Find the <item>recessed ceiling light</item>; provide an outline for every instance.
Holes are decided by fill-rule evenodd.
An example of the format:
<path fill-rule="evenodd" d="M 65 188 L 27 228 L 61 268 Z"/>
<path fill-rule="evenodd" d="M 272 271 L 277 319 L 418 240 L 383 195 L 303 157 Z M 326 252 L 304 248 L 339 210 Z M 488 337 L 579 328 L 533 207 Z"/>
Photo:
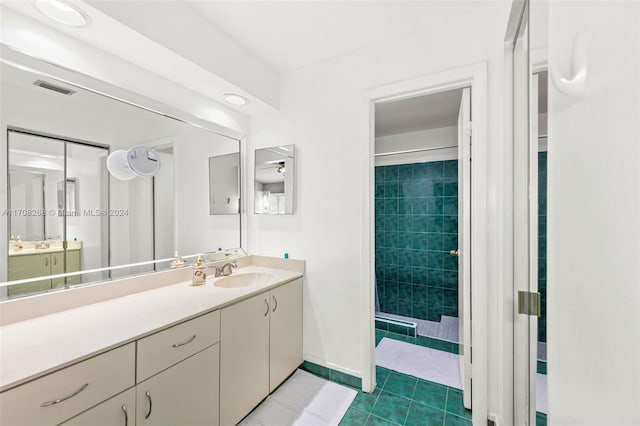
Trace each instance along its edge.
<path fill-rule="evenodd" d="M 91 21 L 88 15 L 76 5 L 66 0 L 36 0 L 36 6 L 40 12 L 56 22 L 75 27 L 82 27 L 88 25 Z"/>
<path fill-rule="evenodd" d="M 224 98 L 226 102 L 235 105 L 244 105 L 248 103 L 248 99 L 242 96 L 235 94 L 224 94 Z"/>

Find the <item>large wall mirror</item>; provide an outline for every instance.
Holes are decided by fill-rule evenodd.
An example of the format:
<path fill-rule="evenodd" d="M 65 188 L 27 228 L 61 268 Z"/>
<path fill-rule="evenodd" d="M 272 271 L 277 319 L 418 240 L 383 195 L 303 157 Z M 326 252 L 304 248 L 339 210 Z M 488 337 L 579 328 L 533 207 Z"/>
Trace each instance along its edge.
<path fill-rule="evenodd" d="M 2 170 L 7 176 L 7 194 L 1 197 L 0 206 L 6 223 L 0 236 L 7 247 L 0 272 L 0 299 L 12 298 L 168 268 L 176 250 L 182 257 L 241 247 L 239 141 L 198 125 L 194 125 L 78 86 L 87 87 L 85 83 L 77 85 L 44 74 L 32 67 L 3 59 L 0 71 L 1 84 L 2 136 Z M 107 159 L 115 150 L 127 150 L 140 146 L 153 148 L 144 160 L 159 162 L 160 168 L 154 176 L 137 176 L 128 180 L 117 179 L 107 169 Z M 234 190 L 220 195 L 215 216 L 211 214 L 210 176 L 224 176 L 224 185 Z M 38 278 L 58 274 L 97 270 L 95 272 L 55 278 Z M 234 164 L 210 162 L 210 158 L 223 158 Z M 11 284 L 26 279 L 37 279 L 30 282 Z"/>
<path fill-rule="evenodd" d="M 295 145 L 290 145 L 281 146 L 259 149 L 255 150 L 254 213 L 259 214 L 293 214 L 294 206 L 294 199 Z"/>

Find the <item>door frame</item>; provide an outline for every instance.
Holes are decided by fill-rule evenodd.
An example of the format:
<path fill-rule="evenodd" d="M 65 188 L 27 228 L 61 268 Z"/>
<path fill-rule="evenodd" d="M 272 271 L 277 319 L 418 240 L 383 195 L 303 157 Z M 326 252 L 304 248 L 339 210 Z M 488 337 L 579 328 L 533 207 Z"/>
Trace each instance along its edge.
<path fill-rule="evenodd" d="M 531 334 L 531 323 L 518 319 L 516 294 L 519 289 L 526 290 L 515 278 L 516 269 L 528 267 L 529 258 L 514 257 L 515 237 L 523 239 L 522 228 L 517 233 L 514 227 L 516 223 L 515 212 L 514 179 L 530 178 L 529 171 L 516 166 L 514 159 L 514 133 L 517 129 L 513 126 L 516 115 L 526 113 L 530 123 L 529 105 L 515 105 L 514 98 L 516 77 L 514 73 L 514 45 L 524 18 L 529 26 L 528 16 L 524 16 L 530 0 L 514 0 L 505 36 L 504 51 L 504 92 L 505 118 L 504 125 L 505 135 L 502 147 L 504 167 L 499 170 L 499 193 L 502 199 L 501 205 L 505 206 L 502 216 L 499 220 L 503 223 L 499 244 L 502 248 L 500 257 L 503 261 L 501 273 L 502 278 L 503 315 L 503 367 L 502 394 L 503 418 L 506 424 L 522 425 L 527 424 L 535 424 L 535 415 L 536 407 L 531 405 L 529 375 L 532 369 L 535 373 L 535 361 L 530 354 L 536 350 L 531 345 L 532 340 L 537 341 L 536 334 Z M 530 75 L 548 69 L 548 55 L 547 48 L 532 50 L 528 49 L 526 66 Z M 525 132 L 531 137 L 530 128 Z M 529 102 L 538 101 L 529 98 Z"/>
<path fill-rule="evenodd" d="M 376 388 L 375 367 L 374 286 L 375 266 L 373 249 L 374 245 L 374 196 L 375 104 L 384 101 L 397 100 L 466 87 L 472 87 L 471 113 L 473 141 L 471 146 L 473 186 L 471 198 L 471 223 L 487 223 L 489 208 L 489 190 L 487 186 L 489 152 L 487 132 L 488 128 L 487 64 L 483 62 L 369 89 L 363 92 L 361 102 L 360 136 L 361 216 L 363 220 L 361 225 L 360 268 L 361 283 L 360 320 L 362 379 L 362 391 L 371 392 Z M 471 308 L 474 314 L 472 335 L 473 357 L 473 411 L 472 418 L 474 424 L 485 424 L 488 413 L 488 314 L 489 231 L 486 226 L 471 227 L 471 274 L 473 281 L 473 290 Z"/>

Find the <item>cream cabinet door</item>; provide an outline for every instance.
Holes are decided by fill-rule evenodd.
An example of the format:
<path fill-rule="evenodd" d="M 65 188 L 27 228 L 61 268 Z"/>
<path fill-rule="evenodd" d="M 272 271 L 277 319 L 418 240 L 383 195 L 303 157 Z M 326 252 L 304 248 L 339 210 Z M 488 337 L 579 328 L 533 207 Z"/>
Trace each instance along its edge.
<path fill-rule="evenodd" d="M 290 283 L 271 290 L 270 339 L 270 393 L 278 386 L 302 363 L 302 279 L 298 279 Z"/>
<path fill-rule="evenodd" d="M 270 293 L 266 292 L 223 309 L 221 313 L 220 405 L 220 425 L 225 426 L 235 425 L 266 397 L 269 392 L 269 333 Z"/>
<path fill-rule="evenodd" d="M 219 412 L 219 344 L 215 344 L 139 384 L 136 387 L 136 426 L 177 426 L 181 425 L 196 426 L 218 426 Z"/>
<path fill-rule="evenodd" d="M 117 395 L 64 423 L 60 426 L 134 426 L 135 422 L 135 397 L 136 399 L 135 387 L 128 390 Z"/>

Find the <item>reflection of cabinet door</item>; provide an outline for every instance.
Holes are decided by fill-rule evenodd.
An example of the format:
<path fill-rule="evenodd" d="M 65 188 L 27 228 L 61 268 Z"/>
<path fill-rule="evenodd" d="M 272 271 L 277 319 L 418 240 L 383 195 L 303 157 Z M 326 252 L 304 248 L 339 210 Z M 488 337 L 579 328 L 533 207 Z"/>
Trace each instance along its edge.
<path fill-rule="evenodd" d="M 66 272 L 64 266 L 64 252 L 59 252 L 51 253 L 51 274 L 54 275 L 58 274 L 62 274 Z M 65 282 L 65 278 L 58 278 L 56 279 L 52 279 L 52 288 L 57 288 L 64 287 Z"/>
<path fill-rule="evenodd" d="M 302 280 L 298 279 L 290 283 L 271 290 L 270 337 L 270 393 L 278 386 L 302 363 Z"/>
<path fill-rule="evenodd" d="M 155 426 L 159 425 L 174 426 L 218 426 L 219 406 L 219 344 L 216 344 L 148 379 L 136 386 L 136 426 Z"/>
<path fill-rule="evenodd" d="M 81 270 L 81 250 L 68 250 L 66 257 L 66 272 L 76 272 Z M 81 275 L 66 277 L 67 284 L 71 285 L 80 284 L 81 280 Z"/>
<path fill-rule="evenodd" d="M 66 255 L 66 268 L 63 267 L 64 252 L 51 253 L 51 274 L 60 274 L 68 272 L 73 272 L 80 271 L 80 250 L 67 250 Z M 65 286 L 65 279 L 68 285 L 80 284 L 81 280 L 80 276 L 72 276 L 72 277 L 52 279 L 52 288 L 61 288 Z"/>
<path fill-rule="evenodd" d="M 259 403 L 269 392 L 269 293 L 266 292 L 253 297 L 223 309 L 221 313 L 220 404 L 220 425 L 225 426 L 235 425 Z"/>
<path fill-rule="evenodd" d="M 8 281 L 18 280 L 50 275 L 51 268 L 50 264 L 51 258 L 49 254 L 34 254 L 30 255 L 25 255 L 9 256 L 8 267 Z M 43 280 L 31 283 L 12 286 L 8 286 L 8 297 L 19 295 L 49 290 L 51 287 L 51 280 Z"/>
<path fill-rule="evenodd" d="M 61 424 L 61 426 L 133 426 L 135 415 L 135 388 L 132 388 L 107 400 L 66 422 Z"/>

